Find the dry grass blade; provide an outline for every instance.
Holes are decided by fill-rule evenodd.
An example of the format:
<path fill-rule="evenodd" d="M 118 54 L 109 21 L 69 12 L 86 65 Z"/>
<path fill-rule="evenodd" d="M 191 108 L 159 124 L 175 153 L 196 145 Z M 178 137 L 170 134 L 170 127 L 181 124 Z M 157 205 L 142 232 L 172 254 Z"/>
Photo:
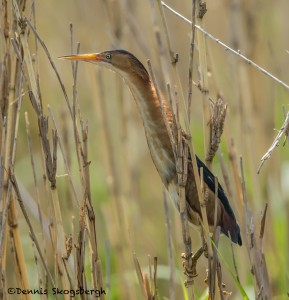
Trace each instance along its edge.
<path fill-rule="evenodd" d="M 286 135 L 288 134 L 289 130 L 289 111 L 286 116 L 285 120 L 277 135 L 272 144 L 268 150 L 263 156 L 261 159 L 261 162 L 257 172 L 259 174 L 262 167 L 266 160 L 269 159 L 276 147 L 278 147 L 280 142 L 281 137 L 285 134 Z"/>
<path fill-rule="evenodd" d="M 134 252 L 133 256 L 135 268 L 136 272 L 140 287 L 141 287 L 142 293 L 145 298 L 146 300 L 147 298 L 146 290 L 144 284 L 144 280 L 142 272 L 140 267 L 139 262 L 137 258 L 135 253 Z"/>
<path fill-rule="evenodd" d="M 144 284 L 143 282 L 145 290 L 146 291 L 147 299 L 152 299 L 151 289 L 150 286 L 149 277 L 147 273 L 144 273 Z"/>
<path fill-rule="evenodd" d="M 142 292 L 144 299 L 149 300 L 158 300 L 157 293 L 156 277 L 157 273 L 157 259 L 155 256 L 154 261 L 154 265 L 153 282 L 153 286 L 151 286 L 149 276 L 149 274 L 145 273 L 143 274 L 138 260 L 135 253 L 134 252 L 133 257 L 135 267 L 140 287 L 141 285 Z"/>

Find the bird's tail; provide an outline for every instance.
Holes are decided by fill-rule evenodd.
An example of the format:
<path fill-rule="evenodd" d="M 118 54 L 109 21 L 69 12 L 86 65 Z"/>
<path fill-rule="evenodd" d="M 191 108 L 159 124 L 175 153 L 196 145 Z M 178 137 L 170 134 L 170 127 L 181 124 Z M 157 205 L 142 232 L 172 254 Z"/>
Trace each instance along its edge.
<path fill-rule="evenodd" d="M 240 246 L 242 245 L 242 241 L 241 237 L 240 228 L 238 224 L 235 219 L 234 219 L 225 212 L 224 211 L 223 218 L 223 219 L 221 231 L 226 235 L 231 238 L 232 242 L 233 242 L 240 245 Z"/>

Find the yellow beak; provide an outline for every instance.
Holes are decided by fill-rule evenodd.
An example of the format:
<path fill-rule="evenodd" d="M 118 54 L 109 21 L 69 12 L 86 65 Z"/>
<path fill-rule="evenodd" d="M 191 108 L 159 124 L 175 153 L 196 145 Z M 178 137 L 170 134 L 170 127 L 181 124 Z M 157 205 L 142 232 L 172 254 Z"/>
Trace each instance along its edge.
<path fill-rule="evenodd" d="M 98 53 L 93 53 L 89 54 L 83 54 L 75 55 L 65 56 L 59 57 L 59 59 L 74 60 L 78 60 L 94 62 L 99 62 L 103 59 L 101 59 L 101 55 Z"/>

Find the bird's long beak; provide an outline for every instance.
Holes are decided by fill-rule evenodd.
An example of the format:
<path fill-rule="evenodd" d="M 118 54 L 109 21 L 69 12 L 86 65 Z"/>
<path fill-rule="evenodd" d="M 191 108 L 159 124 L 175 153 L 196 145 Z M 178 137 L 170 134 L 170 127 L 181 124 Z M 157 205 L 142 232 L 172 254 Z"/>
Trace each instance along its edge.
<path fill-rule="evenodd" d="M 101 61 L 101 57 L 99 53 L 90 53 L 92 54 L 87 54 L 71 55 L 59 57 L 59 59 L 74 60 L 78 60 L 92 62 L 99 62 Z"/>

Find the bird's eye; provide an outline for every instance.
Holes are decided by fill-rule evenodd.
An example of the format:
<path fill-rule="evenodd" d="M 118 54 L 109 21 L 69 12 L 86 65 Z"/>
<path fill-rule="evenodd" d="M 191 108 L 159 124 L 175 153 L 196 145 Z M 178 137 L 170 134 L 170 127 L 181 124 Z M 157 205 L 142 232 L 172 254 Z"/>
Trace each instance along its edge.
<path fill-rule="evenodd" d="M 111 58 L 111 54 L 106 54 L 105 58 L 106 56 L 106 59 L 110 60 Z"/>

